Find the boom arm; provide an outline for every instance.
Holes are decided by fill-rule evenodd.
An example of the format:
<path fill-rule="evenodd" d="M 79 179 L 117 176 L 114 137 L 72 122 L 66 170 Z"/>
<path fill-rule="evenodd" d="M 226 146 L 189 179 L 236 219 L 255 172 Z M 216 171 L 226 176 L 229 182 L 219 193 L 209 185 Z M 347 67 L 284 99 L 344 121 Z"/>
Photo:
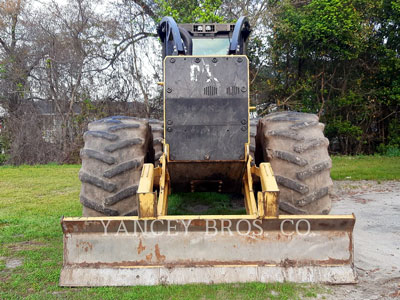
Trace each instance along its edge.
<path fill-rule="evenodd" d="M 251 32 L 249 23 L 247 17 L 240 17 L 236 23 L 235 25 L 233 34 L 229 49 L 229 53 L 227 54 L 232 54 L 243 55 L 244 53 L 244 47 L 245 43 Z"/>
<path fill-rule="evenodd" d="M 157 30 L 159 36 L 162 42 L 163 46 L 163 58 L 169 55 L 173 55 L 176 50 L 178 55 L 192 55 L 192 39 L 189 33 L 183 28 L 179 27 L 175 21 L 172 17 L 164 17 L 161 22 Z"/>
<path fill-rule="evenodd" d="M 160 23 L 157 32 L 161 40 L 163 47 L 163 57 L 173 55 L 193 55 L 193 44 L 192 37 L 198 39 L 214 39 L 222 37 L 230 38 L 229 48 L 225 54 L 234 55 L 241 55 L 245 54 L 245 44 L 251 32 L 250 25 L 246 17 L 240 17 L 234 26 L 233 33 L 232 30 L 233 24 L 182 24 L 179 26 L 172 17 L 164 17 Z"/>

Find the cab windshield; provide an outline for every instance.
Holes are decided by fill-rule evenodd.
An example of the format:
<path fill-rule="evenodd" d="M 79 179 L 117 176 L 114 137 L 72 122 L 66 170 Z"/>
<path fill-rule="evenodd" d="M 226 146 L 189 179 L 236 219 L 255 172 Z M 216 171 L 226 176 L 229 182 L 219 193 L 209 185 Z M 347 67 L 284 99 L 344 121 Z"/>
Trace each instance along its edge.
<path fill-rule="evenodd" d="M 230 42 L 229 38 L 194 38 L 192 39 L 193 43 L 193 55 L 227 55 L 230 43 Z"/>

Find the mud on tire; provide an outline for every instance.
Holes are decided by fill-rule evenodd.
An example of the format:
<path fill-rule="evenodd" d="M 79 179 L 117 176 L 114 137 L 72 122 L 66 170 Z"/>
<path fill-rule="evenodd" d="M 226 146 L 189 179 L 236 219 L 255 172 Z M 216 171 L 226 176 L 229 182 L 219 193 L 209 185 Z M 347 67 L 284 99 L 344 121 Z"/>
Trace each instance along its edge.
<path fill-rule="evenodd" d="M 82 165 L 79 173 L 79 177 L 82 183 L 80 196 L 80 200 L 83 206 L 83 216 L 98 216 L 137 215 L 137 204 L 136 193 L 143 164 L 148 158 L 149 154 L 148 151 L 151 140 L 151 133 L 148 121 L 131 117 L 118 116 L 107 118 L 89 123 L 89 130 L 84 135 L 84 147 L 81 151 Z"/>
<path fill-rule="evenodd" d="M 324 124 L 320 123 L 318 116 L 312 114 L 293 112 L 281 112 L 271 114 L 261 119 L 258 126 L 257 139 L 257 146 L 262 149 L 263 160 L 270 162 L 280 189 L 280 210 L 285 213 L 294 214 L 328 214 L 331 208 L 331 202 L 329 194 L 333 184 L 330 175 L 330 171 L 332 164 L 327 150 L 329 143 L 328 139 L 323 135 Z"/>

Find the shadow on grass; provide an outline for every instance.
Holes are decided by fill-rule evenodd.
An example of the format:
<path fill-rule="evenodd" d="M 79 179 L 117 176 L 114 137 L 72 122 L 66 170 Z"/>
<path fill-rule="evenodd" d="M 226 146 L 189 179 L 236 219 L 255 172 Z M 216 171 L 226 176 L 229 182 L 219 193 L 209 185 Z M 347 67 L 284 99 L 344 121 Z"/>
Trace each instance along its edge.
<path fill-rule="evenodd" d="M 192 193 L 179 193 L 171 194 L 168 198 L 168 215 L 194 215 L 198 214 L 207 215 L 235 215 L 246 214 L 243 196 L 239 194 L 227 194 L 212 192 L 196 192 Z"/>

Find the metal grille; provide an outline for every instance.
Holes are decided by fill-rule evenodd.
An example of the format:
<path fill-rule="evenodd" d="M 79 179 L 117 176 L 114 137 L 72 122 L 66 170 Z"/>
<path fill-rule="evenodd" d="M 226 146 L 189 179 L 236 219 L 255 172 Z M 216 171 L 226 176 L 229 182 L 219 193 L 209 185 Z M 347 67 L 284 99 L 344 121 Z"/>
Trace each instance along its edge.
<path fill-rule="evenodd" d="M 228 87 L 227 90 L 227 94 L 232 96 L 237 95 L 238 95 L 240 91 L 239 87 L 235 86 L 230 86 L 232 87 Z"/>
<path fill-rule="evenodd" d="M 205 27 L 205 31 L 208 32 L 214 32 L 215 30 L 215 26 L 213 25 L 206 25 Z"/>
<path fill-rule="evenodd" d="M 203 27 L 204 29 L 203 25 L 194 25 L 193 27 L 193 31 L 196 32 L 203 32 Z"/>
<path fill-rule="evenodd" d="M 217 87 L 213 86 L 208 86 L 204 88 L 204 94 L 208 96 L 212 96 L 217 95 Z"/>

